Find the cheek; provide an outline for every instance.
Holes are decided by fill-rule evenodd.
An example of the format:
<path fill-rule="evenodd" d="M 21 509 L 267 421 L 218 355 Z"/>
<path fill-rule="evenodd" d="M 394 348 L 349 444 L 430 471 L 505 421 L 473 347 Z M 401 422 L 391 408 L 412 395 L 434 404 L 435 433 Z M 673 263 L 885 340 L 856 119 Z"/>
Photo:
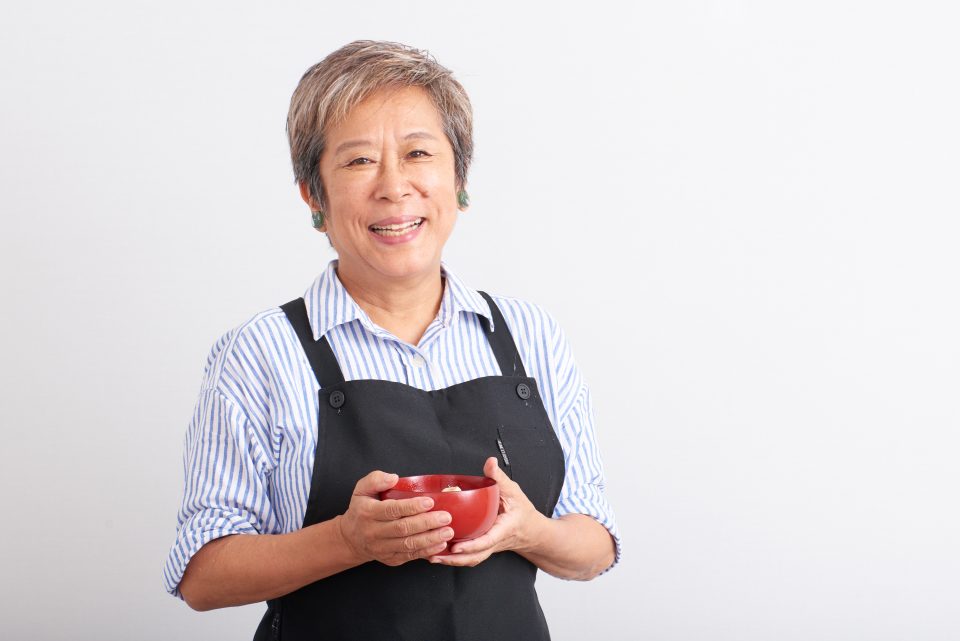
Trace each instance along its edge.
<path fill-rule="evenodd" d="M 331 200 L 347 202 L 355 198 L 355 194 L 359 191 L 359 183 L 361 182 L 354 177 L 354 179 L 340 180 L 332 181 L 326 184 L 326 189 L 328 196 Z"/>
<path fill-rule="evenodd" d="M 432 199 L 440 210 L 445 213 L 455 213 L 459 211 L 455 185 L 444 182 L 443 184 L 438 184 L 431 193 Z"/>
<path fill-rule="evenodd" d="M 360 180 L 349 180 L 347 181 L 339 181 L 329 186 L 326 192 L 326 200 L 328 209 L 331 214 L 339 219 L 341 229 L 345 227 L 347 222 L 352 219 L 358 218 L 358 212 L 362 212 L 369 198 L 369 188 L 365 187 Z"/>
<path fill-rule="evenodd" d="M 456 189 L 456 176 L 451 162 L 449 168 L 438 163 L 429 163 L 414 168 L 411 174 L 411 179 L 418 183 L 423 187 L 427 189 L 431 195 L 442 195 L 455 193 Z"/>

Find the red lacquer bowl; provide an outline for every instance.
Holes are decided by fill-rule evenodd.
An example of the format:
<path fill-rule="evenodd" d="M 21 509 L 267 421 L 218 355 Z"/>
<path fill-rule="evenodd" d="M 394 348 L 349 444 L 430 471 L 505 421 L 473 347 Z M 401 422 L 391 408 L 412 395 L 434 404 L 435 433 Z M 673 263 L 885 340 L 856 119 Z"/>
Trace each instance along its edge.
<path fill-rule="evenodd" d="M 380 493 L 380 499 L 406 499 L 427 496 L 434 499 L 434 506 L 431 511 L 447 511 L 452 517 L 451 526 L 455 532 L 450 544 L 479 537 L 491 528 L 499 512 L 499 488 L 493 479 L 481 476 L 434 474 L 399 478 L 395 487 Z M 454 486 L 461 487 L 461 492 L 443 492 L 442 489 Z"/>

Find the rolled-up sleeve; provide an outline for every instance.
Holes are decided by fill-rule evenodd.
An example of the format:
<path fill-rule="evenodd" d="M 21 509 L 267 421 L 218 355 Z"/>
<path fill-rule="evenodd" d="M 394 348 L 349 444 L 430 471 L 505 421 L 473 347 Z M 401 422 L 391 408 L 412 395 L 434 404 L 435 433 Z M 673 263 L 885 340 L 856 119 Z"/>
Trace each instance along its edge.
<path fill-rule="evenodd" d="M 555 517 L 571 514 L 583 514 L 593 517 L 608 530 L 615 543 L 615 560 L 604 572 L 608 571 L 620 562 L 622 552 L 620 535 L 616 523 L 614 512 L 605 495 L 605 481 L 602 458 L 595 431 L 593 410 L 590 392 L 574 361 L 571 349 L 563 332 L 554 321 L 554 339 L 552 352 L 556 356 L 555 365 L 559 422 L 558 431 L 563 447 L 566 460 L 565 479 L 561 494 L 554 512 Z"/>
<path fill-rule="evenodd" d="M 163 567 L 163 582 L 167 592 L 182 599 L 178 587 L 188 563 L 194 554 L 209 541 L 232 534 L 260 534 L 268 531 L 273 518 L 267 485 L 268 466 L 262 449 L 241 406 L 220 390 L 210 387 L 201 391 L 186 435 L 184 451 L 184 493 L 178 516 L 177 536 Z"/>
<path fill-rule="evenodd" d="M 561 422 L 561 434 L 572 436 L 566 463 L 566 477 L 559 501 L 554 511 L 555 517 L 571 514 L 584 514 L 593 517 L 609 531 L 615 543 L 615 561 L 607 570 L 612 569 L 621 559 L 621 541 L 613 510 L 604 493 L 605 484 L 601 454 L 595 438 L 589 390 L 584 386 L 578 400 Z"/>

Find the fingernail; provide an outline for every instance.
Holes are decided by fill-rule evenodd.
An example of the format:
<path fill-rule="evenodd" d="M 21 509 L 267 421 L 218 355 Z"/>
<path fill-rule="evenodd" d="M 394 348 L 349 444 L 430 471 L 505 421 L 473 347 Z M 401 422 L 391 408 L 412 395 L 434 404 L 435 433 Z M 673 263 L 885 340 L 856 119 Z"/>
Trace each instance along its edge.
<path fill-rule="evenodd" d="M 454 532 L 452 528 L 446 528 L 442 531 L 442 535 L 444 539 L 449 539 L 453 537 L 454 533 Z"/>
<path fill-rule="evenodd" d="M 421 499 L 420 504 L 422 508 L 426 509 L 430 509 L 433 505 L 433 499 L 429 498 L 423 498 L 425 499 Z"/>
<path fill-rule="evenodd" d="M 452 519 L 451 515 L 448 513 L 442 513 L 439 517 L 439 522 L 441 525 L 445 525 L 450 523 Z"/>

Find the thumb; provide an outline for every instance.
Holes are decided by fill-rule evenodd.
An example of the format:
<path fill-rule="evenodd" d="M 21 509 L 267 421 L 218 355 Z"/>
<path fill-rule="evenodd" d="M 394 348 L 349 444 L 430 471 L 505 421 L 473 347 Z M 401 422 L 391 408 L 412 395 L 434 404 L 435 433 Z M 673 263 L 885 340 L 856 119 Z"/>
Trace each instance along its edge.
<path fill-rule="evenodd" d="M 484 475 L 502 485 L 510 480 L 509 476 L 500 468 L 496 457 L 489 457 L 486 461 L 484 467 Z"/>
<path fill-rule="evenodd" d="M 354 494 L 378 498 L 378 494 L 395 486 L 399 478 L 397 474 L 383 472 L 383 471 L 376 470 L 369 473 L 358 481 L 355 488 Z"/>

